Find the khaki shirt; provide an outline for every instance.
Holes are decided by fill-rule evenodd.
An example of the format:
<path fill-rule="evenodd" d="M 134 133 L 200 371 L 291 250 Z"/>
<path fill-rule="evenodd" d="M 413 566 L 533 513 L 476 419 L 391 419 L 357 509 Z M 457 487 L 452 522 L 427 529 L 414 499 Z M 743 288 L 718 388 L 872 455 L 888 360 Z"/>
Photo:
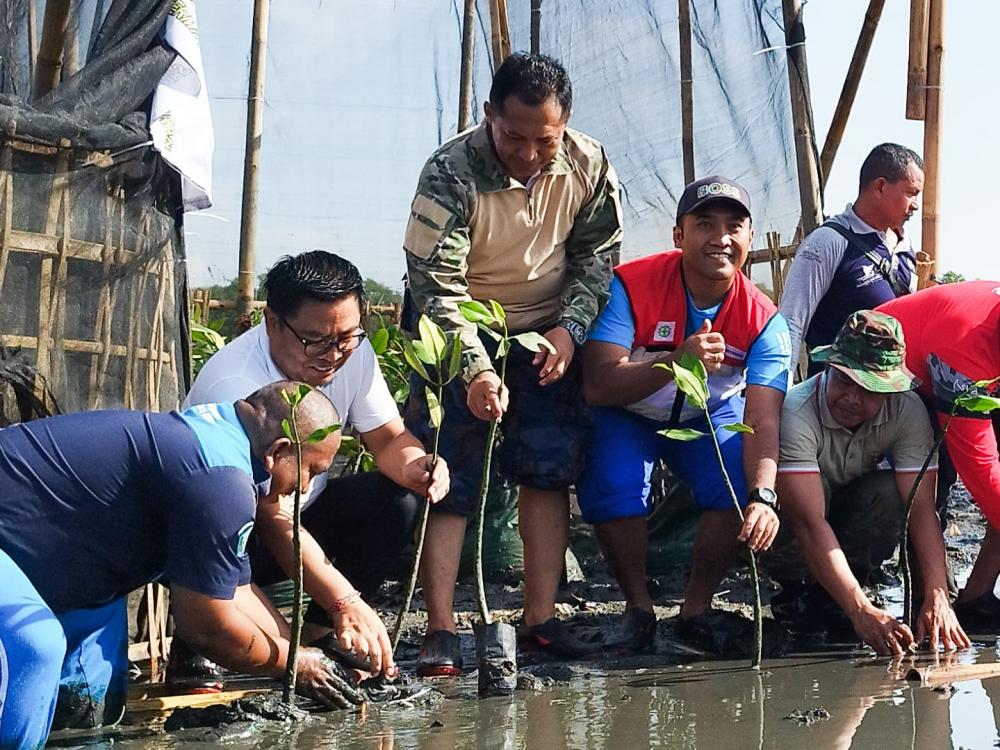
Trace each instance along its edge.
<path fill-rule="evenodd" d="M 555 158 L 526 186 L 506 175 L 489 139 L 485 122 L 445 143 L 431 156 L 421 173 L 404 239 L 409 289 L 417 310 L 438 322 L 445 331 L 458 331 L 463 341 L 463 379 L 467 382 L 492 364 L 478 337 L 476 326 L 464 320 L 457 306 L 463 301 L 496 299 L 505 309 L 511 331 L 544 330 L 565 318 L 588 328 L 608 298 L 612 269 L 612 255 L 621 243 L 621 210 L 617 178 L 600 143 L 568 128 Z"/>
<path fill-rule="evenodd" d="M 852 431 L 836 422 L 825 403 L 826 372 L 798 384 L 787 393 L 782 409 L 780 433 L 779 473 L 820 473 L 833 491 L 874 470 L 885 460 L 898 472 L 918 472 L 931 449 L 934 438 L 929 418 L 920 398 L 913 392 L 891 393 L 878 414 Z M 929 469 L 937 469 L 936 456 L 931 461 Z"/>

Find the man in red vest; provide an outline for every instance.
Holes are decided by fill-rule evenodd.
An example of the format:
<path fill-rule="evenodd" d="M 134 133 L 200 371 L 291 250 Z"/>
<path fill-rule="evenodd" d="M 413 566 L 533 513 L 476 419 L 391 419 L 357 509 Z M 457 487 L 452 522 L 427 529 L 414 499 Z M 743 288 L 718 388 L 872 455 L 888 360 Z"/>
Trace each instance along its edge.
<path fill-rule="evenodd" d="M 778 429 L 790 364 L 788 327 L 772 303 L 741 272 L 753 239 L 749 194 L 731 179 L 712 176 L 687 185 L 680 199 L 673 240 L 678 248 L 618 266 L 608 304 L 592 328 L 584 349 L 584 392 L 594 411 L 595 433 L 589 459 L 576 490 L 585 521 L 595 524 L 600 544 L 626 598 L 625 630 L 612 646 L 627 653 L 650 650 L 657 625 L 645 577 L 650 476 L 660 458 L 692 489 L 702 513 L 694 545 L 691 573 L 679 622 L 688 632 L 700 633 L 699 621 L 742 542 L 755 551 L 768 550 L 778 529 L 777 497 L 774 491 L 778 451 Z M 677 388 L 670 372 L 651 365 L 678 361 L 687 352 L 702 360 L 709 374 L 711 426 Z M 684 443 L 660 436 L 657 431 L 674 427 L 715 430 L 732 484 L 746 517 L 741 526 L 708 436 Z M 742 421 L 754 428 L 751 435 L 722 429 L 724 425 Z"/>

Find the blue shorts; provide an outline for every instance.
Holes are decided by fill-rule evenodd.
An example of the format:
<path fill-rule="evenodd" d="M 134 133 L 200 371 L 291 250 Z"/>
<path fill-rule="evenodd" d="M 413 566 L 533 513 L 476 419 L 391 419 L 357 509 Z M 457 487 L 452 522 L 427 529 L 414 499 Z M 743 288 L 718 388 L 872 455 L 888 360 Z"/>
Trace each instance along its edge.
<path fill-rule="evenodd" d="M 8 555 L 0 550 L 0 668 L 0 748 L 37 748 L 43 746 L 54 722 L 57 727 L 93 727 L 118 722 L 124 711 L 127 689 L 127 644 L 126 603 L 124 598 L 94 609 L 82 609 L 55 615 L 44 602 L 30 581 Z"/>
<path fill-rule="evenodd" d="M 663 459 L 673 473 L 691 488 L 697 505 L 705 510 L 724 510 L 733 508 L 732 500 L 719 469 L 717 457 L 708 436 L 689 442 L 673 440 L 656 434 L 664 425 L 619 408 L 599 407 L 593 409 L 594 435 L 587 462 L 577 485 L 577 496 L 584 520 L 591 524 L 648 514 L 652 472 L 658 460 Z M 712 415 L 712 422 L 732 485 L 741 506 L 746 504 L 746 484 L 743 467 L 742 434 L 722 429 L 722 425 L 742 421 L 744 405 L 743 398 L 732 397 Z M 707 426 L 703 422 L 686 426 L 705 431 Z"/>

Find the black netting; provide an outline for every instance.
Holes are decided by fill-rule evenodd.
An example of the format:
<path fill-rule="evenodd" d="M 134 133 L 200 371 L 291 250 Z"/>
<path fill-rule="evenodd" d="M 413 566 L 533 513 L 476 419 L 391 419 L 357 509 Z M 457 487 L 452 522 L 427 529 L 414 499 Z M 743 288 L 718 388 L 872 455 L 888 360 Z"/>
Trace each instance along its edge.
<path fill-rule="evenodd" d="M 175 55 L 159 39 L 171 0 L 90 0 L 76 4 L 71 15 L 61 84 L 33 102 L 29 59 L 27 6 L 24 0 L 9 0 L 0 10 L 0 335 L 0 380 L 8 384 L 0 393 L 0 405 L 8 416 L 35 372 L 34 392 L 53 406 L 69 411 L 117 406 L 152 410 L 175 408 L 186 387 L 188 366 L 185 275 L 179 178 L 151 147 L 148 126 L 150 96 Z"/>

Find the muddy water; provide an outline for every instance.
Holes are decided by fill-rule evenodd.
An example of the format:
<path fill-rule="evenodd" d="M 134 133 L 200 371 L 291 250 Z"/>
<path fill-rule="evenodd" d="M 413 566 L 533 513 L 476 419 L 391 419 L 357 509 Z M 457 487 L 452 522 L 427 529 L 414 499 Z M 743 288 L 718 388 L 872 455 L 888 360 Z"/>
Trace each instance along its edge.
<path fill-rule="evenodd" d="M 331 713 L 294 727 L 227 728 L 94 741 L 86 747 L 198 750 L 215 744 L 228 748 L 360 748 L 366 750 L 450 750 L 454 748 L 498 748 L 503 750 L 591 748 L 595 750 L 655 747 L 688 748 L 934 748 L 993 748 L 1000 738 L 1000 678 L 960 682 L 938 690 L 902 680 L 890 661 L 839 652 L 770 661 L 759 675 L 745 669 L 745 663 L 716 662 L 622 672 L 597 672 L 576 664 L 569 680 L 537 692 L 519 692 L 511 699 L 476 700 L 474 676 L 438 684 L 446 697 L 413 706 L 394 704 L 360 714 Z M 982 645 L 955 658 L 962 663 L 997 661 L 994 645 Z M 786 716 L 822 707 L 829 715 L 810 724 Z"/>

